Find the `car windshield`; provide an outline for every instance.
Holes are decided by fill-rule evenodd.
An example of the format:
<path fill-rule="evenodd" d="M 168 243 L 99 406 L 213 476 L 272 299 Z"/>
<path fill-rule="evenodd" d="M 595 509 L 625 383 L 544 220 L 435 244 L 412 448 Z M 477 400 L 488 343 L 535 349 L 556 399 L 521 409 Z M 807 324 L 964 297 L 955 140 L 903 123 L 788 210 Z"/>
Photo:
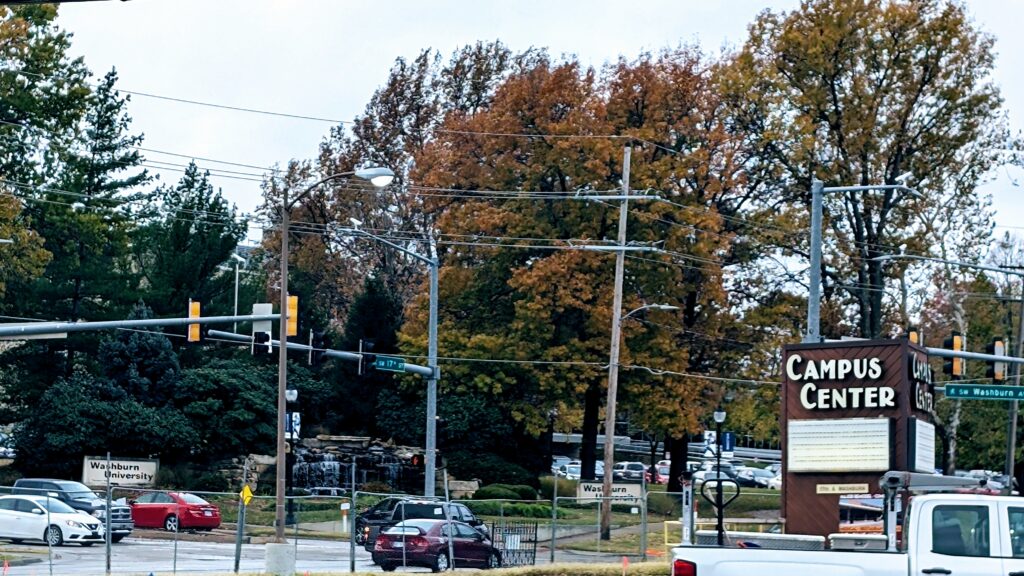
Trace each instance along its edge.
<path fill-rule="evenodd" d="M 580 473 L 581 467 L 578 465 L 571 465 L 566 467 L 567 473 L 570 474 L 579 475 Z"/>
<path fill-rule="evenodd" d="M 63 492 L 72 500 L 88 500 L 90 501 L 96 499 L 96 494 L 83 484 L 76 482 L 65 481 L 56 483 L 59 490 Z"/>
<path fill-rule="evenodd" d="M 775 476 L 775 473 L 770 470 L 764 469 L 754 469 L 753 474 L 758 477 L 763 477 L 770 478 Z"/>
<path fill-rule="evenodd" d="M 59 500 L 51 498 L 41 498 L 37 500 L 34 500 L 40 507 L 47 510 L 51 513 L 56 513 L 73 514 L 77 512 L 74 509 Z"/>
<path fill-rule="evenodd" d="M 397 519 L 406 518 L 424 518 L 445 519 L 444 509 L 440 503 L 404 503 L 400 508 L 395 510 L 393 518 Z"/>
<path fill-rule="evenodd" d="M 210 504 L 207 501 L 200 497 L 190 493 L 182 493 L 178 496 L 188 504 L 206 505 Z"/>

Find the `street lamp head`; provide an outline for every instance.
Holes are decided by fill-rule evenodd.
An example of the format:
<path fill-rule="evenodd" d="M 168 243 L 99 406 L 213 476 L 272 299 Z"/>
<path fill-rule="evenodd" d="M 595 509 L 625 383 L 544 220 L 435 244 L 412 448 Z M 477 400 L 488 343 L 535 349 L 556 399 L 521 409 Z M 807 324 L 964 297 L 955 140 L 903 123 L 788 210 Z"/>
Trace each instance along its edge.
<path fill-rule="evenodd" d="M 353 226 L 355 229 L 359 229 L 363 224 L 363 222 L 353 217 L 349 217 L 349 221 Z"/>
<path fill-rule="evenodd" d="M 368 180 L 376 187 L 381 188 L 390 184 L 393 180 L 395 176 L 394 172 L 390 169 L 385 167 L 372 167 L 354 171 L 354 175 L 362 179 Z"/>
<path fill-rule="evenodd" d="M 245 264 L 247 263 L 247 260 L 236 253 L 232 252 L 230 255 L 231 258 L 236 261 L 240 263 Z"/>
<path fill-rule="evenodd" d="M 906 185 L 904 184 L 913 177 L 913 173 L 909 171 L 894 178 L 895 183 Z"/>
<path fill-rule="evenodd" d="M 653 309 L 667 311 L 679 310 L 680 308 L 678 306 L 662 304 L 658 304 L 650 306 Z"/>
<path fill-rule="evenodd" d="M 726 413 L 723 409 L 719 408 L 714 411 L 713 415 L 714 421 L 718 424 L 722 424 L 726 419 Z"/>

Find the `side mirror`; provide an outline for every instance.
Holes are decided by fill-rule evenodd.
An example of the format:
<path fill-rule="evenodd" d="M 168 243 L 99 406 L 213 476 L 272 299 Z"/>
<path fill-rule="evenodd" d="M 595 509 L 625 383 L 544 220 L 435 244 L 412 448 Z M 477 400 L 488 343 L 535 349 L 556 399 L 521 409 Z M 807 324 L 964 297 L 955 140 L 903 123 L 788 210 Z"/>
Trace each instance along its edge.
<path fill-rule="evenodd" d="M 33 508 L 32 511 L 32 513 L 39 515 L 45 514 L 44 513 L 44 511 L 42 509 L 38 508 Z"/>
<path fill-rule="evenodd" d="M 129 500 L 128 499 L 128 504 L 131 505 L 135 505 L 137 502 L 137 500 L 133 499 Z"/>
<path fill-rule="evenodd" d="M 53 491 L 49 491 L 48 493 L 47 491 L 47 496 L 51 498 L 58 498 L 59 496 L 59 494 L 57 492 Z"/>

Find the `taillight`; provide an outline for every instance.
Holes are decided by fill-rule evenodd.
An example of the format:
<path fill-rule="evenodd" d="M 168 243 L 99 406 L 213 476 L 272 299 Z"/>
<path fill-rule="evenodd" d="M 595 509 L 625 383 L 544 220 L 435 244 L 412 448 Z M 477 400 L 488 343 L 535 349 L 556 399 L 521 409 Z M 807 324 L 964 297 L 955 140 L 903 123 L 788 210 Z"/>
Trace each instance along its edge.
<path fill-rule="evenodd" d="M 428 542 L 426 538 L 419 536 L 414 537 L 406 539 L 406 546 L 409 548 L 422 548 L 424 549 L 428 547 Z"/>
<path fill-rule="evenodd" d="M 381 535 L 376 540 L 374 544 L 374 551 L 380 551 L 385 550 L 389 547 L 388 545 L 390 540 L 387 536 Z"/>
<path fill-rule="evenodd" d="M 692 562 L 678 559 L 673 562 L 673 567 L 672 576 L 696 576 L 697 572 L 696 565 Z"/>

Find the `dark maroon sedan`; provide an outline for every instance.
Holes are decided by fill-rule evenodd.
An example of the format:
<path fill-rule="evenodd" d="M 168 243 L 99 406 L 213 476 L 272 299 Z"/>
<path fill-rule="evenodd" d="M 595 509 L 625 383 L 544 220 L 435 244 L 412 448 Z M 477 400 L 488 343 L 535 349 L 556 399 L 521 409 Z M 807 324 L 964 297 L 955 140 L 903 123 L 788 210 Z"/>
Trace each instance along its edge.
<path fill-rule="evenodd" d="M 385 530 L 377 537 L 372 554 L 373 561 L 385 571 L 393 571 L 399 566 L 415 566 L 428 567 L 434 572 L 446 571 L 450 566 L 461 567 L 494 568 L 501 566 L 501 555 L 486 535 L 463 522 L 430 519 L 404 520 Z M 449 549 L 449 531 L 455 536 Z M 449 558 L 450 549 L 454 552 L 454 562 Z"/>

